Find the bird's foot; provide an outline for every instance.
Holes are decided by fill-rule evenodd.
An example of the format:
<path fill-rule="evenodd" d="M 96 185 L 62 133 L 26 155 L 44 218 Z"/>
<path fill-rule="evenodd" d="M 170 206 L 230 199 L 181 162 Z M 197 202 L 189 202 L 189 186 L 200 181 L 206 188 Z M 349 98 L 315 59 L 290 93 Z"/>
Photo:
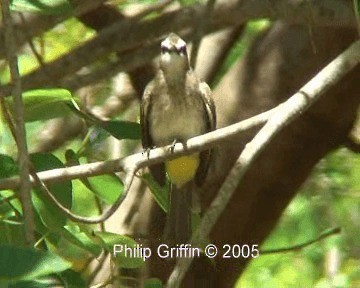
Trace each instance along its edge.
<path fill-rule="evenodd" d="M 186 143 L 187 142 L 176 139 L 174 139 L 172 143 L 171 144 L 170 148 L 169 149 L 171 153 L 173 153 L 175 148 L 175 146 L 177 143 L 181 143 L 186 149 Z"/>
<path fill-rule="evenodd" d="M 156 148 L 154 147 L 147 147 L 149 148 L 144 148 L 142 152 L 142 154 L 145 154 L 146 153 L 148 160 L 150 156 L 150 154 L 151 149 Z"/>

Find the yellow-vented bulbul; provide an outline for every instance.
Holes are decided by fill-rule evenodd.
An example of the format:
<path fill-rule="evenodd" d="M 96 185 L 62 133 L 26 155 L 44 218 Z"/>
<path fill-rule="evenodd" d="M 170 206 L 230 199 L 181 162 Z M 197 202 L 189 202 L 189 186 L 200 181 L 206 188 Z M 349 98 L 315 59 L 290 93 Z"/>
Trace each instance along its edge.
<path fill-rule="evenodd" d="M 171 33 L 161 44 L 161 50 L 160 65 L 155 77 L 147 86 L 144 92 L 141 105 L 142 144 L 145 149 L 149 149 L 155 146 L 159 147 L 177 142 L 186 143 L 187 139 L 206 133 L 215 129 L 216 121 L 215 107 L 211 97 L 211 91 L 207 83 L 201 82 L 189 65 L 186 44 L 178 35 Z M 165 183 L 165 171 L 171 180 L 170 202 L 167 222 L 165 228 L 165 240 L 173 244 L 181 244 L 189 240 L 191 236 L 191 217 L 193 184 L 200 186 L 205 179 L 211 157 L 211 150 L 206 150 L 192 155 L 184 156 L 149 167 L 154 178 L 162 187 Z"/>

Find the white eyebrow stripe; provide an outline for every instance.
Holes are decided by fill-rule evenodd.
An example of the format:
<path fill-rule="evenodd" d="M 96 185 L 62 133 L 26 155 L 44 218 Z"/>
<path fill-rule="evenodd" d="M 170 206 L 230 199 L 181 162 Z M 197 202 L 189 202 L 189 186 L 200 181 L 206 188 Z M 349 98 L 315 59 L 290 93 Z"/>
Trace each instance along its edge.
<path fill-rule="evenodd" d="M 170 35 L 161 42 L 161 45 L 162 53 L 166 53 L 175 52 L 178 54 L 183 54 L 185 50 L 185 54 L 186 54 L 187 46 L 185 41 L 181 38 L 175 34 L 171 33 Z"/>
<path fill-rule="evenodd" d="M 179 50 L 186 47 L 186 42 L 180 38 L 179 37 L 179 41 L 177 41 L 176 46 L 177 49 Z"/>
<path fill-rule="evenodd" d="M 165 40 L 161 42 L 161 46 L 164 47 L 170 47 L 171 45 L 171 44 L 168 38 L 165 39 Z"/>

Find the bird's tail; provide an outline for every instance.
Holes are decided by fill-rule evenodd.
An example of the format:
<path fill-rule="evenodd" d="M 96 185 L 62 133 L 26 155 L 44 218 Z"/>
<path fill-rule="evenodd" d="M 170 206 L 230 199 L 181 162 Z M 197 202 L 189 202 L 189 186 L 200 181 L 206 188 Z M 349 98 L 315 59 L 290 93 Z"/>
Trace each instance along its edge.
<path fill-rule="evenodd" d="M 182 244 L 189 242 L 191 235 L 192 226 L 191 225 L 192 203 L 192 186 L 193 184 L 191 180 L 190 182 L 186 184 L 179 188 L 172 184 L 170 190 L 169 209 L 166 222 L 165 229 L 164 237 L 166 242 L 171 245 Z"/>

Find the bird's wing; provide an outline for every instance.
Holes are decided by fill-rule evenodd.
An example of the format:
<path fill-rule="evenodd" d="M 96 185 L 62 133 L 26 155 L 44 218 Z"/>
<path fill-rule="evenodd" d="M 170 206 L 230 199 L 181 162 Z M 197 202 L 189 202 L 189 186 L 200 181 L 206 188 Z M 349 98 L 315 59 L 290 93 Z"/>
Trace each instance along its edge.
<path fill-rule="evenodd" d="M 144 91 L 140 107 L 140 121 L 141 127 L 142 145 L 144 149 L 151 149 L 154 145 L 153 140 L 150 134 L 149 120 L 149 116 L 151 112 L 151 97 L 154 97 L 154 84 L 155 86 L 154 80 L 148 84 Z M 158 184 L 162 186 L 165 185 L 166 179 L 165 172 L 165 168 L 163 163 L 153 165 L 149 167 L 150 172 Z"/>
<path fill-rule="evenodd" d="M 205 115 L 207 122 L 207 132 L 215 130 L 216 126 L 216 111 L 214 103 L 211 97 L 211 90 L 209 86 L 205 82 L 201 82 L 199 85 L 200 92 L 205 108 L 206 115 Z M 200 152 L 200 164 L 198 170 L 196 174 L 195 183 L 196 181 L 197 186 L 201 186 L 205 179 L 207 175 L 210 163 L 212 159 L 212 149 Z"/>
<path fill-rule="evenodd" d="M 208 126 L 207 124 L 208 131 L 206 132 L 209 132 L 215 130 L 216 126 L 216 111 L 213 99 L 211 97 L 211 90 L 209 86 L 204 82 L 199 83 L 199 88 L 201 92 L 201 96 L 205 105 L 207 116 Z"/>
<path fill-rule="evenodd" d="M 148 119 L 151 108 L 151 101 L 153 86 L 153 82 L 150 82 L 146 87 L 142 97 L 142 99 L 140 107 L 140 118 L 141 130 L 142 144 L 144 149 L 150 148 L 153 146 L 153 142 L 150 135 L 149 128 L 149 123 Z"/>

